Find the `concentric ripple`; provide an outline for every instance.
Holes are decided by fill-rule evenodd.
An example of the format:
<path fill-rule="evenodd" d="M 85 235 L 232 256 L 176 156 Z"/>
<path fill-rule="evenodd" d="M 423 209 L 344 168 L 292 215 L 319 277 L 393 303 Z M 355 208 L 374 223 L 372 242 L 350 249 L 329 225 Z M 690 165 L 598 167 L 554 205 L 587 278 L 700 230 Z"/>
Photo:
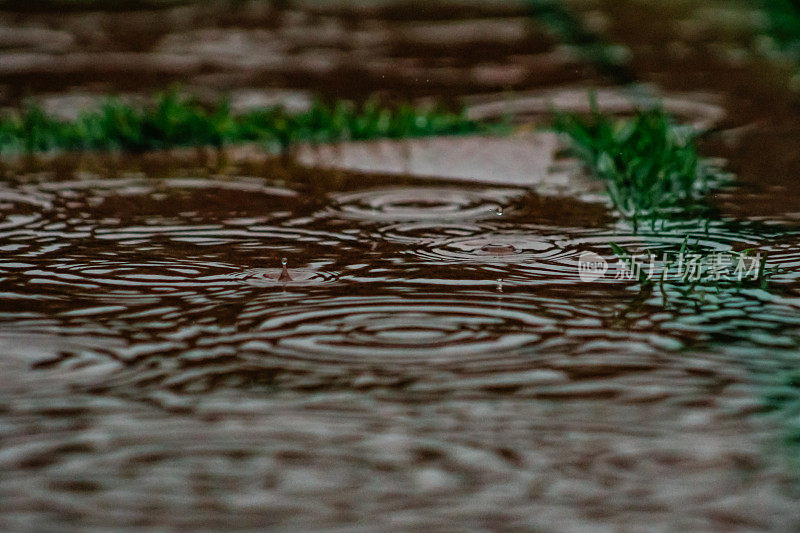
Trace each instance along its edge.
<path fill-rule="evenodd" d="M 30 287 L 64 287 L 80 293 L 87 290 L 94 291 L 89 293 L 98 296 L 105 293 L 124 291 L 142 295 L 168 291 L 189 290 L 193 291 L 223 287 L 238 284 L 226 273 L 237 269 L 233 265 L 210 261 L 174 260 L 126 261 L 99 258 L 92 260 L 62 260 L 43 263 L 13 263 L 0 261 L 0 273 L 13 274 L 16 279 Z"/>
<path fill-rule="evenodd" d="M 368 221 L 384 222 L 401 221 L 438 221 L 478 219 L 496 217 L 511 200 L 521 195 L 520 191 L 505 189 L 489 189 L 473 190 L 461 188 L 429 187 L 393 187 L 345 193 L 335 193 L 330 196 L 331 206 L 327 212 L 332 215 Z"/>
<path fill-rule="evenodd" d="M 560 250 L 554 241 L 554 237 L 516 230 L 486 232 L 476 235 L 443 239 L 438 242 L 433 242 L 429 246 L 416 248 L 415 253 L 421 258 L 436 261 L 442 261 L 492 263 L 520 263 L 546 259 L 558 254 Z"/>
<path fill-rule="evenodd" d="M 23 188 L 13 189 L 0 184 L 0 233 L 0 237 L 8 235 L 11 230 L 27 227 L 42 219 L 42 212 L 52 209 L 52 199 L 49 195 L 30 190 L 30 188 Z"/>
<path fill-rule="evenodd" d="M 516 190 L 439 187 L 394 187 L 328 194 L 331 204 L 320 211 L 317 198 L 280 188 L 272 189 L 265 180 L 152 180 L 134 178 L 15 186 L 0 190 L 0 203 L 9 210 L 0 224 L 0 296 L 5 306 L 0 313 L 0 326 L 22 339 L 31 332 L 54 338 L 49 344 L 38 337 L 36 362 L 51 368 L 97 371 L 92 383 L 122 391 L 143 388 L 197 391 L 233 386 L 291 389 L 362 386 L 366 375 L 375 377 L 377 387 L 464 388 L 559 381 L 591 373 L 557 361 L 562 356 L 636 357 L 635 369 L 651 368 L 647 353 L 691 344 L 703 333 L 691 324 L 693 315 L 651 316 L 652 309 L 625 305 L 631 279 L 615 278 L 613 242 L 629 250 L 676 252 L 687 238 L 692 249 L 707 252 L 758 248 L 797 271 L 795 240 L 779 241 L 761 230 L 736 228 L 722 223 L 672 225 L 635 231 L 621 223 L 598 228 L 564 227 L 562 218 L 549 224 L 527 219 Z M 609 263 L 608 273 L 590 286 L 580 278 L 581 255 L 590 250 Z M 779 321 L 797 307 L 792 299 L 761 320 L 792 339 L 795 322 L 787 329 Z M 700 327 L 726 335 L 710 316 Z M 749 296 L 741 304 L 766 307 Z M 618 320 L 630 321 L 626 330 L 616 329 Z M 94 344 L 67 340 L 93 338 Z"/>
<path fill-rule="evenodd" d="M 138 263 L 109 260 L 77 261 L 56 261 L 46 264 L 0 261 L 0 275 L 10 275 L 22 284 L 43 289 L 50 287 L 67 288 L 75 294 L 100 298 L 107 296 L 125 299 L 129 304 L 138 299 L 148 300 L 155 296 L 167 294 L 196 295 L 235 289 L 239 287 L 292 287 L 330 283 L 339 280 L 339 273 L 311 266 L 294 268 L 290 267 L 285 272 L 280 268 L 242 268 L 227 263 L 204 261 L 151 261 Z M 14 293 L 21 296 L 23 292 Z"/>
<path fill-rule="evenodd" d="M 271 344 L 266 349 L 298 358 L 325 361 L 370 362 L 381 366 L 382 362 L 423 364 L 446 361 L 462 364 L 470 357 L 497 357 L 500 353 L 534 343 L 545 333 L 554 331 L 557 327 L 552 319 L 535 314 L 528 302 L 510 299 L 494 302 L 485 302 L 457 297 L 417 298 L 407 300 L 395 297 L 342 297 L 307 305 L 284 308 L 258 325 L 258 338 Z"/>
<path fill-rule="evenodd" d="M 253 268 L 231 275 L 232 278 L 239 280 L 246 284 L 259 287 L 286 286 L 296 287 L 295 286 L 313 285 L 331 283 L 339 280 L 339 274 L 334 272 L 309 268 Z"/>

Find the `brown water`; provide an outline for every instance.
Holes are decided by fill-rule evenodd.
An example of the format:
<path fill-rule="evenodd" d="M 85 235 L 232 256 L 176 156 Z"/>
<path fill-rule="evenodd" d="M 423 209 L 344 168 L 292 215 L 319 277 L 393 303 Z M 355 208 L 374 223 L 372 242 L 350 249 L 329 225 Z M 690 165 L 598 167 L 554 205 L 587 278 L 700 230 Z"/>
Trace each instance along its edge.
<path fill-rule="evenodd" d="M 800 327 L 797 238 L 781 236 L 767 226 L 683 223 L 634 234 L 625 223 L 600 218 L 579 227 L 570 211 L 597 208 L 562 199 L 563 213 L 536 214 L 542 200 L 523 190 L 420 181 L 394 185 L 373 178 L 278 180 L 262 177 L 149 178 L 138 173 L 111 178 L 77 173 L 60 180 L 50 175 L 23 175 L 3 184 L 0 230 L 0 345 L 4 351 L 1 410 L 4 519 L 13 527 L 65 520 L 104 526 L 115 524 L 342 526 L 426 527 L 472 517 L 488 526 L 518 523 L 575 527 L 656 520 L 676 527 L 783 528 L 796 518 L 784 463 L 795 452 L 777 441 L 799 396 L 786 377 L 796 366 Z M 758 289 L 712 295 L 700 305 L 675 293 L 665 309 L 660 293 L 643 294 L 637 284 L 608 275 L 592 283 L 580 281 L 577 260 L 588 249 L 614 262 L 608 243 L 677 251 L 686 234 L 707 252 L 758 247 L 785 269 L 770 292 Z M 757 414 L 777 401 L 780 417 Z"/>

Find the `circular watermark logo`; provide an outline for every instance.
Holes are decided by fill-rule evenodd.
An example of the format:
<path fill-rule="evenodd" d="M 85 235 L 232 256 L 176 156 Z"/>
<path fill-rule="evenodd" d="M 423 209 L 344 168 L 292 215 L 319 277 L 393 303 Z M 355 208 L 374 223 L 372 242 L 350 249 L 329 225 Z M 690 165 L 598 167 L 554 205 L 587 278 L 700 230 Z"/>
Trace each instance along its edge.
<path fill-rule="evenodd" d="M 580 280 L 586 282 L 590 282 L 595 281 L 603 276 L 606 272 L 608 268 L 608 264 L 604 258 L 593 252 L 586 251 L 579 256 L 578 266 Z"/>

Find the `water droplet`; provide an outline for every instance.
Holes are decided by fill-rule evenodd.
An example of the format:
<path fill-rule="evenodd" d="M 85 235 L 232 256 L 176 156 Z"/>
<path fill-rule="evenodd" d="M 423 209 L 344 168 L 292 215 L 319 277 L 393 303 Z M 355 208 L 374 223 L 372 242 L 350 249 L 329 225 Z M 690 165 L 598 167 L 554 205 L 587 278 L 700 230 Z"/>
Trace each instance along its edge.
<path fill-rule="evenodd" d="M 497 292 L 503 292 L 503 280 L 502 278 L 498 278 L 497 281 L 497 286 L 496 288 Z"/>
<path fill-rule="evenodd" d="M 282 270 L 280 275 L 277 281 L 285 282 L 289 282 L 293 281 L 288 271 L 287 266 L 288 260 L 284 257 L 281 262 L 282 262 Z"/>
<path fill-rule="evenodd" d="M 496 215 L 498 216 L 502 216 L 503 214 L 503 208 L 502 206 L 498 206 L 495 211 Z"/>

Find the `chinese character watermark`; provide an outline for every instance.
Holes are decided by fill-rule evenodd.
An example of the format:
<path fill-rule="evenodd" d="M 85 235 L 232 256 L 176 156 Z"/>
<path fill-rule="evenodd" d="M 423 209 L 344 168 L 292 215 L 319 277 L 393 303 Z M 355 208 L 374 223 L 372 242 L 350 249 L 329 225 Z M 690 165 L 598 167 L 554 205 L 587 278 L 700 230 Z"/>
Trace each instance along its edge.
<path fill-rule="evenodd" d="M 578 264 L 580 280 L 588 282 L 595 281 L 605 276 L 607 272 L 616 280 L 667 281 L 685 283 L 732 281 L 741 282 L 749 280 L 760 280 L 764 273 L 764 262 L 760 252 L 753 255 L 741 252 L 717 252 L 706 254 L 681 252 L 672 254 L 665 253 L 660 256 L 649 252 L 627 254 L 623 257 L 618 257 L 615 268 L 611 268 L 606 260 L 594 252 L 583 252 L 579 258 Z"/>

